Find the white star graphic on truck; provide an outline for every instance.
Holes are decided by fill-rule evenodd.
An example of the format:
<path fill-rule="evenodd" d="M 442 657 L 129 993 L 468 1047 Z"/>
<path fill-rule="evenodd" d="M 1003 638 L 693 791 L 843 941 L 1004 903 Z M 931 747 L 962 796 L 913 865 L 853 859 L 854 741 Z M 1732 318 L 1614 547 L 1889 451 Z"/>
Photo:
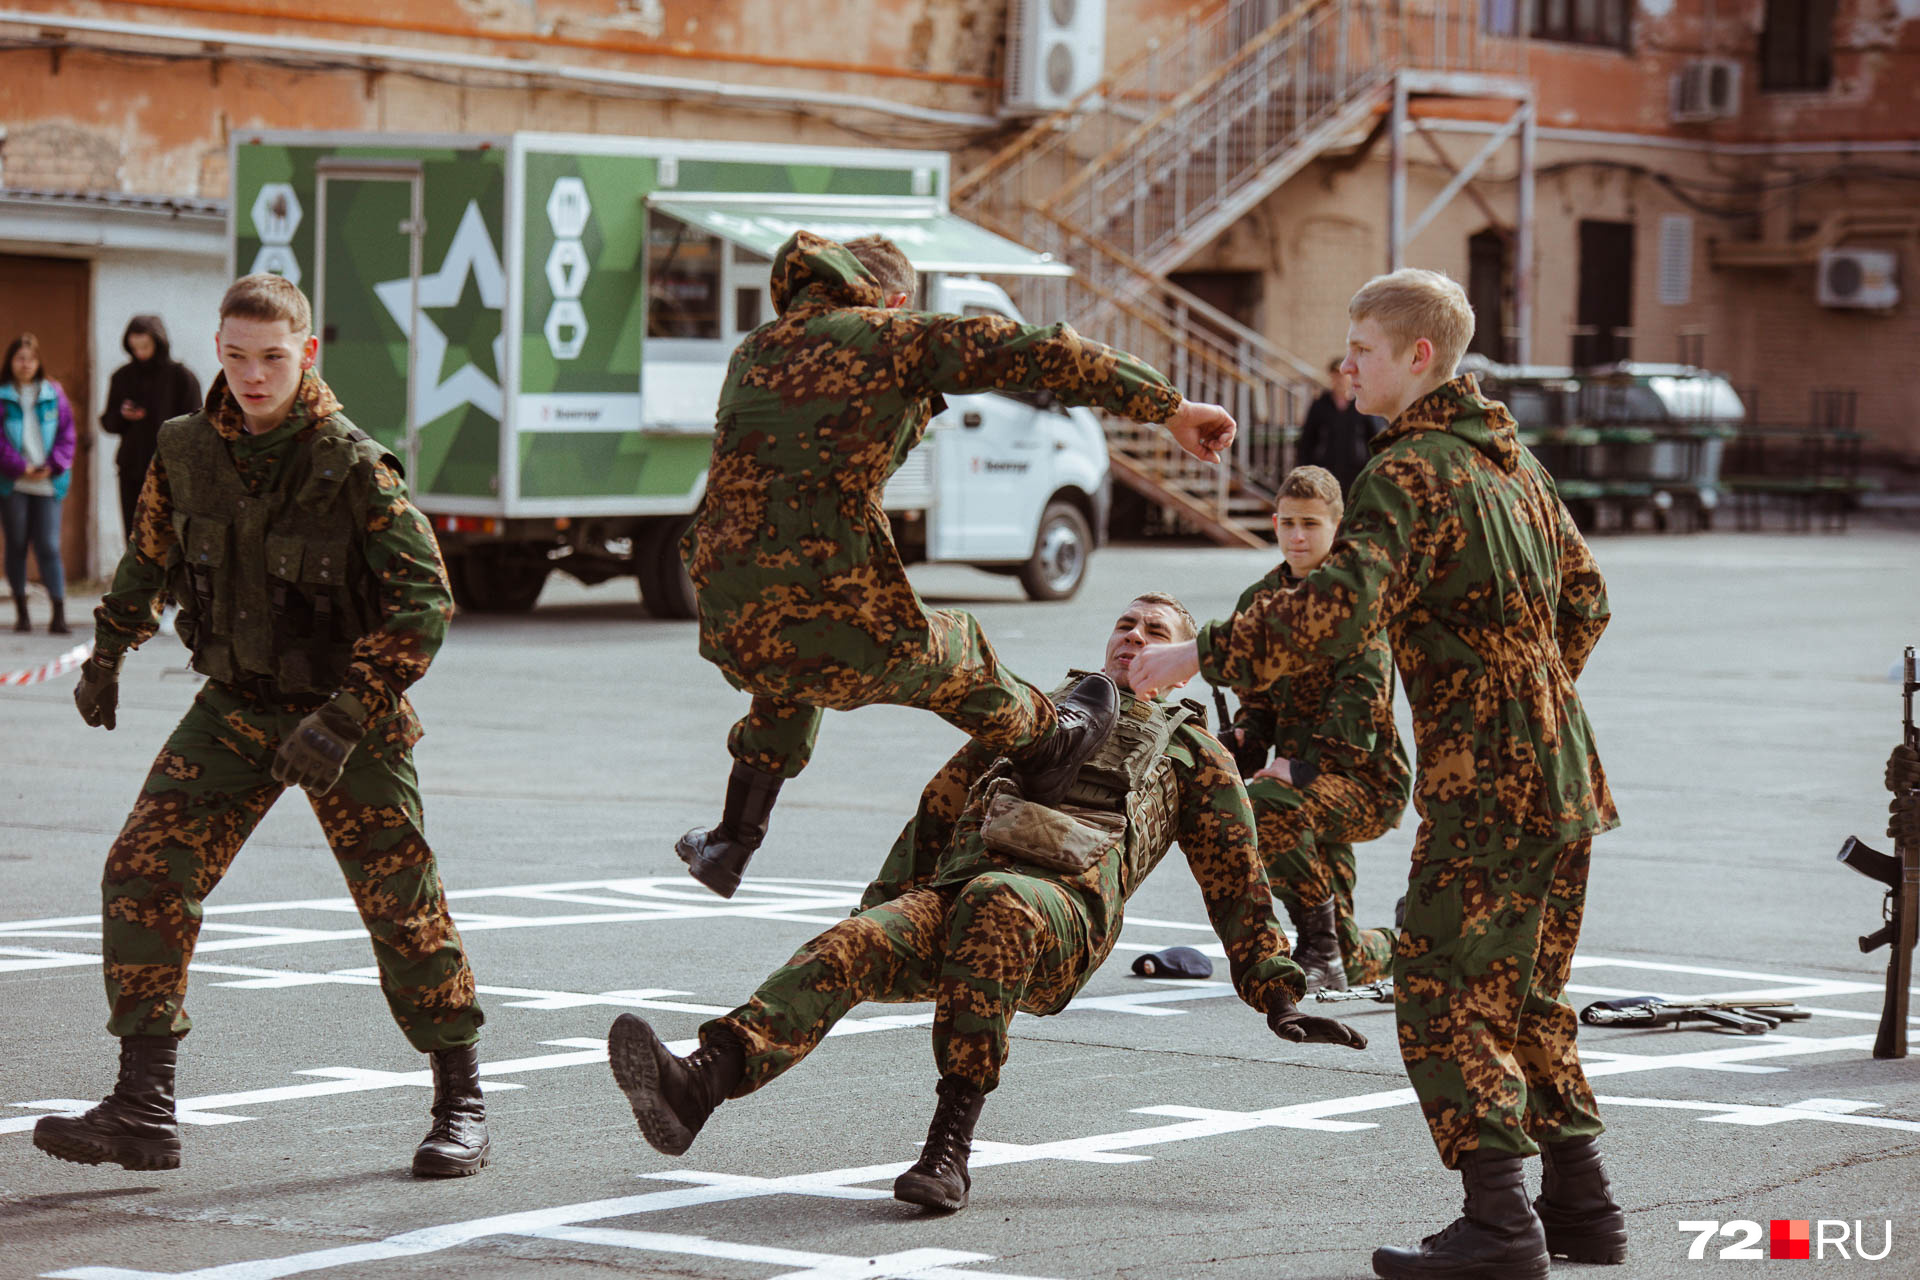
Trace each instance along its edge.
<path fill-rule="evenodd" d="M 498 311 L 505 306 L 504 272 L 477 201 L 470 201 L 437 273 L 419 277 L 417 328 L 410 324 L 411 282 L 406 277 L 374 284 L 375 294 L 403 333 L 412 332 L 419 348 L 416 368 L 423 380 L 414 392 L 413 426 L 429 423 L 466 403 L 498 421 L 503 413 L 503 396 L 498 382 L 470 362 L 440 381 L 448 344 L 445 334 L 426 312 L 457 306 L 470 276 L 484 307 Z M 504 331 L 491 343 L 496 371 L 504 360 Z"/>

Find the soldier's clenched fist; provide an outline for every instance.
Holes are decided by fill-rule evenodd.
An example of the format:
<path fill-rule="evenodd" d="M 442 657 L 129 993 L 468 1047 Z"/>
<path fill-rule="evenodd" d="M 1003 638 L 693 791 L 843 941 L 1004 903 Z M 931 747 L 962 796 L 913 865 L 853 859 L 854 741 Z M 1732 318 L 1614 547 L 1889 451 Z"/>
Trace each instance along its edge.
<path fill-rule="evenodd" d="M 82 664 L 79 681 L 74 690 L 75 701 L 84 722 L 91 727 L 103 727 L 111 732 L 116 726 L 119 674 L 124 661 L 124 653 L 109 656 L 96 652 Z"/>

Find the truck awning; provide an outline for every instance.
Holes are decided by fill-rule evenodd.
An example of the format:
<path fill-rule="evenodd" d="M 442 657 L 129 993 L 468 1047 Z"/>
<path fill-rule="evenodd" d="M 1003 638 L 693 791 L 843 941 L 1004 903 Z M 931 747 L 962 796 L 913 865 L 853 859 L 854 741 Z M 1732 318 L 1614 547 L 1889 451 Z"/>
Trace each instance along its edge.
<path fill-rule="evenodd" d="M 1035 276 L 1072 276 L 1072 266 L 1012 242 L 945 210 L 936 202 L 894 197 L 845 197 L 687 195 L 658 194 L 648 198 L 648 206 L 769 258 L 794 232 L 805 229 L 841 242 L 871 234 L 884 235 L 898 245 L 918 271 Z"/>

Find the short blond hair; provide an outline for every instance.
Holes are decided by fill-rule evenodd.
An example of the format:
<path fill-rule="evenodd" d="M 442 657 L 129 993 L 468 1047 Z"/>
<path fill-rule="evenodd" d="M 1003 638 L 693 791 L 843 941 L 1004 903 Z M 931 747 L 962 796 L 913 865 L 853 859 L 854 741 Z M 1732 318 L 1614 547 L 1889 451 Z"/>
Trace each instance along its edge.
<path fill-rule="evenodd" d="M 219 310 L 219 320 L 235 317 L 263 322 L 284 321 L 295 336 L 304 336 L 312 331 L 312 313 L 308 299 L 298 287 L 284 277 L 273 273 L 258 272 L 241 277 L 229 287 L 222 299 Z"/>
<path fill-rule="evenodd" d="M 1170 608 L 1177 616 L 1185 630 L 1185 635 L 1178 638 L 1183 640 L 1195 638 L 1199 626 L 1193 616 L 1184 604 L 1176 597 L 1168 593 L 1156 591 L 1151 591 L 1138 594 L 1129 604 L 1143 603 Z"/>
<path fill-rule="evenodd" d="M 908 307 L 916 303 L 918 281 L 917 274 L 903 251 L 889 238 L 876 234 L 847 241 L 843 245 L 880 284 L 886 296 L 905 293 Z"/>
<path fill-rule="evenodd" d="M 1328 469 L 1314 465 L 1304 465 L 1291 469 L 1282 480 L 1276 496 L 1276 513 L 1279 501 L 1287 499 L 1318 500 L 1328 505 L 1336 524 L 1344 512 L 1344 499 L 1340 482 Z"/>
<path fill-rule="evenodd" d="M 1369 280 L 1349 301 L 1349 319 L 1356 322 L 1372 318 L 1401 352 L 1422 337 L 1434 346 L 1434 370 L 1451 379 L 1475 332 L 1474 312 L 1461 285 L 1443 273 L 1417 268 L 1404 268 Z"/>

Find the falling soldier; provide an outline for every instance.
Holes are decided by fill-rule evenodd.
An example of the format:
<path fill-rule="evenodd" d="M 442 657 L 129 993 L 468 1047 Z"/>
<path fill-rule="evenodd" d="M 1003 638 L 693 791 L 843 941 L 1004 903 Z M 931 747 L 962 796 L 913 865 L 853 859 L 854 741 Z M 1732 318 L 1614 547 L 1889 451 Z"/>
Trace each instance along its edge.
<path fill-rule="evenodd" d="M 415 1176 L 444 1177 L 478 1173 L 490 1155 L 475 1045 L 484 1017 L 426 838 L 411 750 L 422 730 L 403 691 L 425 672 L 453 612 L 444 568 L 429 524 L 409 501 L 395 461 L 350 422 L 312 366 L 318 350 L 306 297 L 283 277 L 257 274 L 239 279 L 222 298 L 217 343 L 221 369 L 202 410 L 162 426 L 127 550 L 96 616 L 96 641 L 74 695 L 86 724 L 114 729 L 124 654 L 153 635 L 167 594 L 182 606 L 177 628 L 206 682 L 161 751 L 107 860 L 103 878 L 103 959 L 112 1033 L 120 1039 L 120 1074 L 111 1095 L 83 1115 L 41 1118 L 34 1145 L 65 1160 L 147 1170 L 178 1168 L 182 1153 L 173 1095 L 178 1045 L 191 1026 L 183 1001 L 205 899 L 286 785 L 304 787 L 371 937 L 383 994 L 404 1035 L 431 1062 L 433 1126 L 412 1157 Z"/>
<path fill-rule="evenodd" d="M 675 848 L 693 876 L 719 895 L 730 897 L 765 833 L 781 784 L 805 769 L 825 710 L 889 703 L 929 709 L 1017 764 L 1031 799 L 1056 797 L 1114 722 L 1113 692 L 1094 680 L 1056 702 L 1002 667 L 975 619 L 961 610 L 927 610 L 908 581 L 881 504 L 883 488 L 951 394 L 1003 390 L 1048 391 L 1062 404 L 1090 405 L 1142 422 L 1163 423 L 1186 451 L 1211 462 L 1233 440 L 1234 420 L 1217 406 L 1189 403 L 1158 373 L 1135 358 L 1082 338 L 1066 325 L 1036 328 L 995 316 L 964 317 L 909 311 L 917 280 L 903 253 L 882 237 L 866 237 L 847 246 L 799 231 L 776 254 L 770 279 L 777 318 L 746 337 L 734 353 L 721 394 L 705 498 L 683 549 L 697 596 L 701 653 L 753 701 L 727 740 L 734 761 L 720 823 L 686 832 Z"/>
<path fill-rule="evenodd" d="M 1198 882 L 1213 928 L 1225 945 L 1236 991 L 1284 1040 L 1365 1047 L 1365 1037 L 1335 1020 L 1306 1016 L 1294 1007 L 1304 981 L 1276 927 L 1246 797 L 1230 754 L 1204 727 L 1194 704 L 1157 702 L 1122 693 L 1118 723 L 1099 751 L 1078 771 L 1059 807 L 1039 806 L 1024 797 L 1011 759 L 975 738 L 934 776 L 855 915 L 807 943 L 741 1007 L 700 1027 L 700 1048 L 685 1059 L 670 1053 L 643 1019 L 623 1013 L 610 1032 L 610 1064 L 648 1143 L 668 1155 L 683 1154 L 719 1103 L 754 1092 L 804 1058 L 861 1001 L 933 1001 L 937 1104 L 921 1156 L 895 1183 L 896 1198 L 925 1207 L 956 1210 L 966 1206 L 970 1188 L 968 1162 L 975 1123 L 1008 1055 L 1008 1024 L 1017 1010 L 1046 1016 L 1062 1010 L 1112 950 L 1121 929 L 1125 903 L 1177 839 Z M 1150 592 L 1129 604 L 1107 640 L 1102 675 L 1125 692 L 1133 657 L 1150 641 L 1192 636 L 1192 618 L 1174 597 Z"/>
<path fill-rule="evenodd" d="M 1214 684 L 1265 682 L 1342 659 L 1384 629 L 1413 707 L 1419 768 L 1413 796 L 1419 816 L 1404 923 L 1393 962 L 1396 1025 L 1403 1059 L 1444 1164 L 1460 1172 L 1467 1193 L 1463 1217 L 1413 1248 L 1379 1248 L 1372 1257 L 1379 1276 L 1541 1280 L 1552 1256 L 1616 1264 L 1626 1256 L 1625 1218 L 1612 1198 L 1595 1141 L 1603 1127 L 1577 1054 L 1575 1013 L 1562 997 L 1583 915 L 1592 837 L 1618 823 L 1575 682 L 1610 617 L 1601 574 L 1542 466 L 1518 441 L 1512 416 L 1453 370 L 1473 331 L 1473 313 L 1460 286 L 1438 273 L 1409 269 L 1371 280 L 1351 299 L 1347 362 L 1361 411 L 1388 417 L 1328 559 L 1294 591 L 1259 596 L 1248 610 L 1202 628 L 1196 641 L 1151 648 L 1133 664 L 1136 690 L 1166 690 L 1202 670 Z M 1541 1198 L 1527 1201 L 1523 1160 L 1538 1150 L 1545 1166 Z"/>
<path fill-rule="evenodd" d="M 1335 663 L 1305 669 L 1263 685 L 1240 686 L 1233 726 L 1236 753 L 1271 750 L 1274 757 L 1246 781 L 1269 879 L 1294 928 L 1292 956 L 1305 972 L 1309 991 L 1375 982 L 1387 975 L 1396 934 L 1390 928 L 1359 929 L 1353 907 L 1356 867 L 1352 844 L 1377 839 L 1398 824 L 1408 798 L 1410 769 L 1394 722 L 1392 656 L 1383 632 Z M 1234 613 L 1247 613 L 1263 593 L 1292 591 L 1327 558 L 1345 506 L 1338 478 L 1319 466 L 1302 466 L 1288 472 L 1281 484 L 1273 518 L 1283 562 L 1240 595 Z"/>

